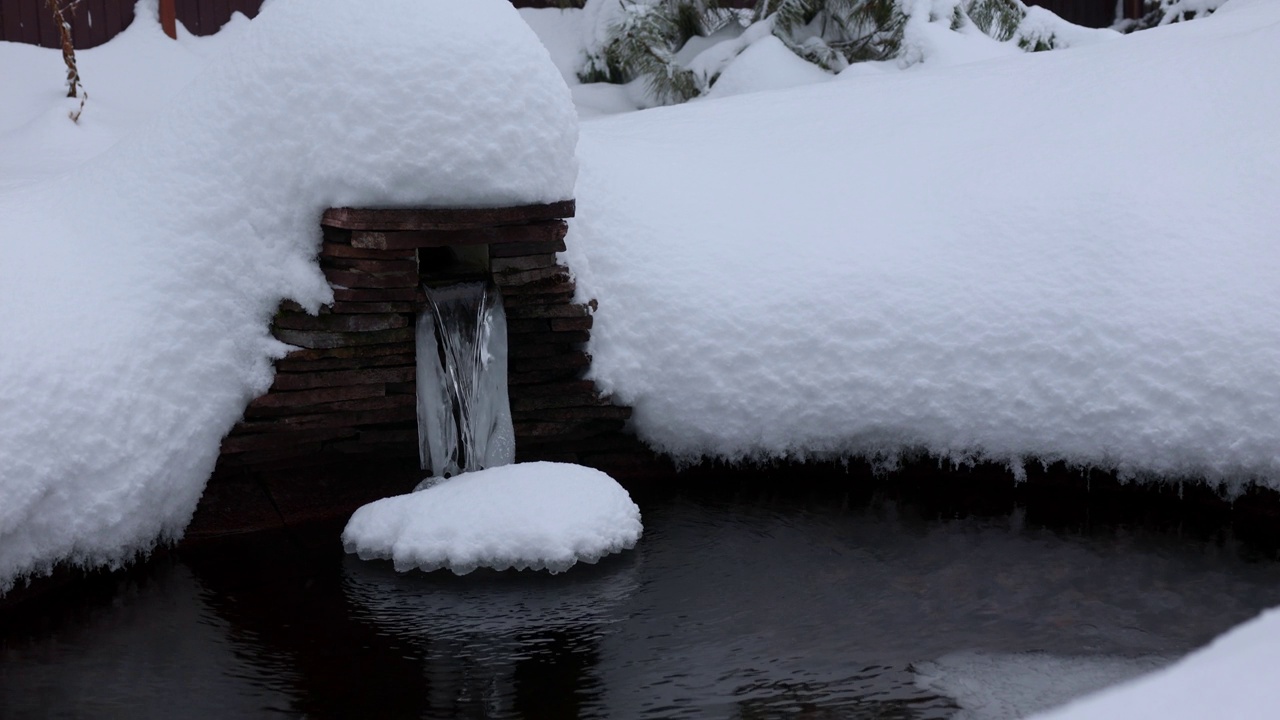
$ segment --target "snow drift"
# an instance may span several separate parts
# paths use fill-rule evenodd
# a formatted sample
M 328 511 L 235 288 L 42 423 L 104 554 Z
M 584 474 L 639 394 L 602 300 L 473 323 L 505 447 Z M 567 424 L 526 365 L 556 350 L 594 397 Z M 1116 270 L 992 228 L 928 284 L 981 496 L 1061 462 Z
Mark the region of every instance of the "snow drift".
M 331 292 L 315 263 L 321 212 L 328 206 L 484 206 L 556 201 L 573 196 L 576 119 L 568 91 L 544 49 L 509 4 L 499 0 L 377 0 L 273 1 L 154 122 L 70 176 L 0 194 L 0 338 L 0 592 L 21 574 L 42 571 L 61 558 L 84 564 L 115 564 L 157 540 L 177 538 L 189 520 L 217 457 L 220 439 L 272 380 L 271 360 L 287 350 L 267 333 L 270 317 L 283 297 L 313 309 L 331 300 Z
M 1123 476 L 1199 477 L 1235 489 L 1252 480 L 1280 488 L 1280 213 L 1279 86 L 1270 75 L 1280 63 L 1280 5 L 1265 2 L 1225 7 L 1208 19 L 1081 48 L 900 73 L 843 75 L 822 85 L 708 101 L 585 122 L 579 151 L 582 173 L 567 255 L 582 294 L 600 299 L 590 348 L 596 384 L 635 409 L 634 428 L 650 444 L 681 459 L 872 456 L 892 461 L 902 452 L 922 450 L 953 461 L 995 460 L 1019 469 L 1029 459 L 1118 470 Z

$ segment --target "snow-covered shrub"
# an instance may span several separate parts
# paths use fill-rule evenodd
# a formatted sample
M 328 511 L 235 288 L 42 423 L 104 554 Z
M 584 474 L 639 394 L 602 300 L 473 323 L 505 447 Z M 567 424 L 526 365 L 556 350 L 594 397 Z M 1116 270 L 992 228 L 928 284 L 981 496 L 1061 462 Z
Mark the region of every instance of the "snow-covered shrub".
M 579 75 L 584 82 L 625 83 L 641 79 L 653 104 L 676 104 L 704 94 L 715 84 L 724 68 L 751 44 L 772 34 L 797 56 L 829 72 L 838 73 L 852 63 L 898 59 L 905 66 L 926 59 L 911 40 L 913 24 L 942 22 L 958 33 L 974 28 L 996 41 L 1013 43 L 1030 52 L 1074 45 L 1078 36 L 1094 32 L 1071 24 L 1041 8 L 1029 8 L 1020 0 L 760 0 L 753 9 L 740 10 L 721 7 L 716 0 L 588 0 L 585 7 L 585 55 Z
M 1126 32 L 1150 28 L 1204 17 L 1210 15 L 1226 2 L 1226 0 L 1144 0 L 1141 18 L 1122 21 L 1117 27 Z

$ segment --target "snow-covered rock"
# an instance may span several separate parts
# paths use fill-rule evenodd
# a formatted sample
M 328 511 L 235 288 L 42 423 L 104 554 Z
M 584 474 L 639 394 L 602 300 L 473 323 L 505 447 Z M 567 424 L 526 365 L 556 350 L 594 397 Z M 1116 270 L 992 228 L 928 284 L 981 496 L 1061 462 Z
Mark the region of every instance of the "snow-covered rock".
M 391 559 L 398 571 L 449 569 L 460 575 L 478 568 L 563 571 L 579 562 L 593 563 L 604 556 L 634 547 L 642 532 L 641 513 L 624 488 L 606 474 L 590 468 L 564 463 L 539 462 L 495 467 L 459 475 L 405 495 L 378 500 L 356 510 L 342 534 L 346 550 L 364 559 Z
M 221 438 L 272 379 L 272 361 L 287 349 L 268 334 L 269 319 L 283 298 L 314 309 L 331 300 L 331 292 L 313 258 L 320 242 L 319 216 L 329 206 L 493 206 L 555 201 L 573 196 L 577 123 L 569 92 L 546 51 L 509 3 L 499 0 L 276 0 L 232 39 L 166 112 L 73 174 L 0 194 L 0 512 L 0 592 L 19 575 L 45 570 L 58 560 L 108 566 L 183 532 L 216 460 Z M 91 86 L 92 69 L 80 68 Z

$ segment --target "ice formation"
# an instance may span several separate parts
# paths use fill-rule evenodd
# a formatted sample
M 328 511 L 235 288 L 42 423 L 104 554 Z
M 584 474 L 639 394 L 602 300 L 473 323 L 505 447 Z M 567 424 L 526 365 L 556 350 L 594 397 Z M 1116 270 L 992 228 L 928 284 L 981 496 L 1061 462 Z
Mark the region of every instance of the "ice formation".
M 500 292 L 492 282 L 474 281 L 438 287 L 424 286 L 429 312 L 421 313 L 417 323 L 417 407 L 420 456 L 423 469 L 441 477 L 508 464 L 514 461 L 515 441 L 507 387 L 507 353 L 506 322 Z
M 162 114 L 72 174 L 0 192 L 0 460 L 0 592 L 22 574 L 45 570 L 57 561 L 113 565 L 160 539 L 175 539 L 187 524 L 217 457 L 220 439 L 272 380 L 271 360 L 286 351 L 268 332 L 269 320 L 285 297 L 315 310 L 332 296 L 313 258 L 320 241 L 319 216 L 329 206 L 503 206 L 563 200 L 573 196 L 577 123 L 569 93 L 545 50 L 509 3 L 499 0 L 277 0 L 240 30 Z M 5 145 L 6 152 L 32 152 L 22 145 Z M 92 98 L 83 122 L 94 122 Z
M 540 462 L 507 465 L 460 475 L 406 495 L 385 498 L 357 509 L 342 534 L 346 550 L 364 559 L 392 559 L 397 570 L 447 568 L 460 575 L 480 567 L 546 570 L 560 573 L 578 562 L 594 563 L 601 557 L 633 547 L 643 532 L 639 510 L 624 488 L 601 471 L 573 464 Z
M 635 409 L 633 428 L 654 447 L 683 459 L 869 456 L 891 459 L 920 449 L 955 462 L 990 460 L 1021 469 L 1028 460 L 1117 469 L 1124 477 L 1201 478 L 1237 490 L 1253 479 L 1280 488 L 1280 202 L 1280 151 L 1273 118 L 1280 116 L 1280 88 L 1270 69 L 1280 65 L 1280 3 L 1229 4 L 1209 18 L 1081 48 L 899 73 L 840 76 L 830 83 L 591 120 L 583 124 L 578 207 L 565 254 L 583 295 L 600 299 L 589 349 L 596 384 Z

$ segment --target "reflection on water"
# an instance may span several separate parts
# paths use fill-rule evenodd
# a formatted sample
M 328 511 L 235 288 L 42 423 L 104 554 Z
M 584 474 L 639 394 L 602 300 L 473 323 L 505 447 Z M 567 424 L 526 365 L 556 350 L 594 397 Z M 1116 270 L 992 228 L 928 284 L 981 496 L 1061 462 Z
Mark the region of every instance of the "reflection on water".
M 1280 564 L 1247 560 L 1231 542 L 1181 539 L 1175 533 L 1111 528 L 1088 536 L 1032 526 L 1020 511 L 992 518 L 921 519 L 916 508 L 881 499 L 852 505 L 840 494 L 822 497 L 668 497 L 643 503 L 646 533 L 636 550 L 559 576 L 502 573 L 399 575 L 386 566 L 341 555 L 336 530 L 323 539 L 255 540 L 160 559 L 67 601 L 0 618 L 0 717 L 185 717 L 872 718 L 1014 717 L 1036 707 L 1035 698 L 1066 698 L 1124 674 L 1159 666 L 1270 605 L 1280 604 Z

